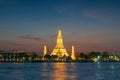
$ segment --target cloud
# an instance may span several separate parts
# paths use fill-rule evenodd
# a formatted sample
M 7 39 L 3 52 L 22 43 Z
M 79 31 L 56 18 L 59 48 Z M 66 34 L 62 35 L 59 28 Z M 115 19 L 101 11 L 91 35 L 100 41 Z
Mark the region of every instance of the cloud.
M 95 9 L 86 9 L 83 11 L 83 15 L 90 18 L 98 20 L 104 22 L 111 22 L 115 20 L 118 20 L 120 17 L 119 12 L 120 14 L 120 12 L 112 9 L 113 10 L 109 9 L 102 9 L 99 8 Z
M 18 36 L 19 38 L 24 39 L 30 40 L 41 41 L 45 41 L 45 39 L 42 39 L 44 38 L 33 36 L 27 35 L 25 36 Z
M 57 35 L 51 35 L 50 38 L 57 38 Z
M 7 44 L 15 46 L 20 46 L 22 45 L 15 42 L 7 42 Z
M 84 16 L 94 19 L 104 22 L 106 22 L 108 20 L 104 17 L 106 17 L 104 13 L 100 11 L 96 10 L 87 10 L 89 11 L 85 11 L 83 12 Z
M 118 43 L 120 43 L 120 38 L 119 34 L 120 34 L 119 32 L 101 32 L 103 33 L 99 32 L 96 33 L 92 32 L 88 32 L 90 33 L 83 34 L 75 35 L 71 37 L 69 36 L 65 37 L 65 41 L 66 39 L 65 45 L 66 43 L 67 41 L 68 44 L 67 45 L 72 43 L 73 44 L 78 44 L 76 45 L 80 44 L 80 46 L 87 46 L 85 47 L 89 46 L 87 47 L 95 46 L 96 47 L 103 46 L 101 47 L 105 46 L 112 47 L 110 46 L 115 47 L 120 46 Z
M 19 46 L 23 46 L 23 44 L 20 44 L 16 42 L 8 40 L 0 40 L 0 44 L 2 45 L 6 45 Z

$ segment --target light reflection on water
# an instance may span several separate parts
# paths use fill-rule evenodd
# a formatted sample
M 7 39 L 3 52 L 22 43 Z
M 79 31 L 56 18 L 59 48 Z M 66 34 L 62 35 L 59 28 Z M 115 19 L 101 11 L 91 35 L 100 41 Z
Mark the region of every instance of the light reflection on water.
M 59 62 L 57 63 L 42 63 L 42 67 L 41 76 L 45 78 L 43 79 L 45 79 L 49 80 L 47 79 L 52 80 L 75 80 L 76 76 L 75 70 L 76 72 L 75 68 L 76 69 L 75 63 L 72 63 L 68 65 L 68 63 L 65 63 Z
M 98 63 L 100 62 L 96 63 L 96 73 L 95 71 L 96 78 L 97 80 L 101 80 L 104 79 L 104 77 L 103 79 L 104 75 L 101 71 L 101 67 L 102 67 L 100 63 Z
M 96 70 L 95 75 L 96 73 L 96 79 L 99 80 L 120 80 L 120 63 L 96 63 Z M 118 67 L 119 67 L 119 68 L 118 69 Z
M 70 65 L 67 65 L 67 63 L 63 63 L 59 62 L 61 63 L 54 63 L 53 66 L 53 70 L 51 76 L 52 76 L 52 80 L 71 80 L 69 79 L 74 80 L 75 80 L 76 77 L 75 70 L 76 72 L 75 67 L 75 63 L 71 63 Z M 69 68 L 69 70 L 67 69 Z M 70 66 L 71 67 L 69 67 L 69 66 Z
M 16 63 L 18 64 L 12 63 L 1 63 L 0 66 L 0 80 L 120 80 L 120 63 L 68 63 L 57 62 L 53 63 Z

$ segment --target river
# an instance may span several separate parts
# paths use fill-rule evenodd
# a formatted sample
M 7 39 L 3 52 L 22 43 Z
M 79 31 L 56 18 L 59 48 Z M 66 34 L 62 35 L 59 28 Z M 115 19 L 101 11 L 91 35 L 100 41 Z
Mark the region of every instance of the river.
M 73 63 L 55 62 L 51 62 L 47 63 L 47 62 L 45 63 L 0 63 L 0 80 L 120 80 L 120 62 L 100 62 L 96 63 L 92 62 L 82 63 Z

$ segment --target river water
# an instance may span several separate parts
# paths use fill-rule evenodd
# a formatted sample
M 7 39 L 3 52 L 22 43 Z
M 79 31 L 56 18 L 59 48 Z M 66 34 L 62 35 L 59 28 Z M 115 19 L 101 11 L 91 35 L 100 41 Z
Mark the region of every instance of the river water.
M 53 62 L 49 63 L 0 63 L 0 80 L 120 80 L 120 62 L 108 62 L 100 63 L 102 62 L 96 63 L 68 63 L 56 62 L 52 63 Z

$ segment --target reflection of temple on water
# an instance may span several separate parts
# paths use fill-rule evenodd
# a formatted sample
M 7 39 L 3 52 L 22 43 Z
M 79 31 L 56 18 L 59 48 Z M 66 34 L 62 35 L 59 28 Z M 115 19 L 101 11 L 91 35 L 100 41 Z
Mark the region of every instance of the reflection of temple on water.
M 75 80 L 77 75 L 76 75 L 75 71 L 75 67 L 74 63 L 72 64 L 71 62 L 69 66 L 67 63 L 58 62 L 60 63 L 53 63 L 53 69 L 51 75 L 52 80 Z

